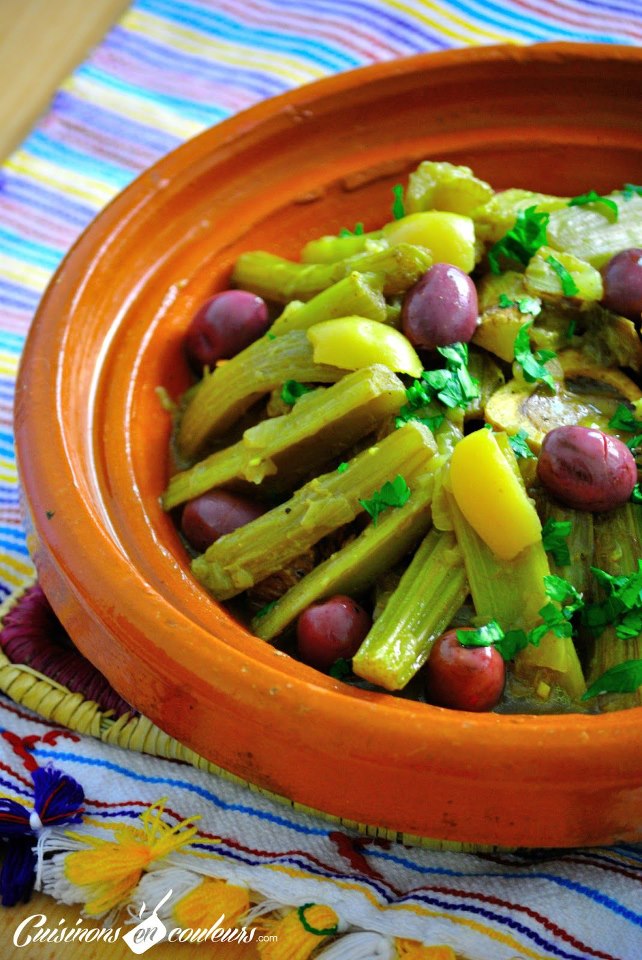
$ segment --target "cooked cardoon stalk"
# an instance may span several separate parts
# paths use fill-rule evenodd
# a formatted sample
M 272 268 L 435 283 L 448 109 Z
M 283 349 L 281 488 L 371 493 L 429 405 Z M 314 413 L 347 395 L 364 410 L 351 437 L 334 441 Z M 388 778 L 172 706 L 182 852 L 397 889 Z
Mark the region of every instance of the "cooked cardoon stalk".
M 638 560 L 642 555 L 642 506 L 629 503 L 604 515 L 596 515 L 594 522 L 595 542 L 593 565 L 612 575 L 631 574 L 637 567 Z M 617 638 L 614 627 L 607 627 L 601 635 L 594 640 L 587 668 L 587 681 L 590 685 L 609 669 L 624 661 L 642 659 L 642 635 L 629 639 Z M 600 697 L 600 709 L 608 711 L 642 705 L 642 690 L 631 693 L 609 693 Z
M 442 634 L 465 600 L 468 590 L 462 555 L 451 533 L 431 530 L 422 542 L 392 595 L 353 659 L 353 671 L 359 676 L 388 690 L 402 690 L 428 658 L 433 642 Z
M 271 300 L 286 303 L 293 299 L 306 301 L 354 272 L 380 274 L 383 278 L 383 291 L 386 296 L 402 293 L 418 280 L 432 263 L 432 255 L 426 248 L 406 243 L 401 243 L 373 252 L 364 252 L 334 263 L 310 264 L 294 262 L 263 251 L 248 252 L 241 255 L 237 260 L 232 278 L 233 284 Z
M 266 477 L 274 476 L 273 488 L 288 489 L 377 428 L 383 420 L 398 412 L 405 400 L 405 389 L 401 381 L 383 365 L 376 365 L 349 373 L 329 389 L 320 389 L 302 396 L 288 414 L 264 420 L 245 431 L 240 442 L 212 454 L 189 469 L 173 476 L 163 497 L 163 507 L 168 510 L 213 488 L 226 486 L 236 479 L 258 484 Z
M 381 322 L 386 322 L 387 314 L 386 306 L 382 291 L 383 282 L 381 277 L 375 274 L 361 273 L 355 271 L 306 302 L 294 301 L 290 303 L 272 325 L 270 333 L 280 335 L 291 330 L 305 330 L 317 322 L 340 317 L 356 315 Z
M 518 188 L 511 188 L 495 194 L 491 199 L 474 210 L 471 215 L 475 223 L 476 233 L 485 243 L 492 244 L 500 240 L 514 225 L 519 212 L 535 206 L 538 213 L 555 211 L 561 208 L 567 209 L 568 198 L 538 193 Z
M 552 551 L 547 552 L 551 573 L 567 580 L 587 600 L 594 582 L 590 572 L 590 567 L 593 563 L 594 547 L 594 537 L 593 514 L 587 511 L 574 510 L 551 501 L 547 496 L 537 500 L 538 512 L 544 524 L 549 519 L 559 522 L 571 522 L 571 530 L 565 541 L 569 551 L 570 564 L 558 564 Z
M 526 290 L 531 296 L 560 299 L 566 295 L 584 303 L 594 303 L 600 301 L 604 294 L 602 278 L 599 272 L 587 262 L 568 252 L 558 251 L 544 245 L 531 259 L 524 274 Z
M 479 381 L 479 397 L 470 403 L 466 411 L 466 417 L 482 417 L 487 402 L 499 387 L 503 386 L 505 382 L 505 377 L 499 366 L 489 354 L 485 352 L 481 353 L 471 349 L 469 356 L 468 368 L 471 376 Z
M 550 574 L 550 567 L 541 542 L 532 544 L 511 560 L 505 561 L 498 558 L 471 527 L 460 512 L 453 497 L 449 495 L 448 500 L 457 540 L 463 555 L 468 579 L 477 617 L 483 623 L 495 619 L 504 630 L 522 629 L 528 632 L 542 621 L 538 612 L 550 602 L 544 588 L 544 577 Z M 529 646 L 518 654 L 515 660 L 515 674 L 535 690 L 541 679 L 564 689 L 573 700 L 579 698 L 585 690 L 584 678 L 572 638 L 561 638 L 549 631 L 542 639 L 539 646 Z
M 401 474 L 410 485 L 414 475 L 425 471 L 428 462 L 437 450 L 430 430 L 412 421 L 353 458 L 344 472 L 333 471 L 315 478 L 296 491 L 290 499 L 260 517 L 215 541 L 204 554 L 193 561 L 192 569 L 196 577 L 221 601 L 235 596 L 276 571 L 284 568 L 293 559 L 303 553 L 324 537 L 351 521 L 365 509 L 360 500 L 369 498 L 387 482 Z
M 429 474 L 423 474 L 413 483 L 411 497 L 402 509 L 390 510 L 381 517 L 376 525 L 371 524 L 354 540 L 333 554 L 282 596 L 268 613 L 253 620 L 252 631 L 261 638 L 269 640 L 277 636 L 307 607 L 314 602 L 338 593 L 352 596 L 371 586 L 378 577 L 401 559 L 429 529 L 431 522 L 430 504 L 435 479 Z
M 295 330 L 274 339 L 262 338 L 205 376 L 193 393 L 179 423 L 177 442 L 179 453 L 187 461 L 193 460 L 210 440 L 226 431 L 259 399 L 288 380 L 295 380 L 305 383 L 332 383 L 340 379 L 347 371 L 331 366 L 313 362 L 313 348 L 304 330 Z
M 311 240 L 301 249 L 301 261 L 305 263 L 333 263 L 361 253 L 369 247 L 372 249 L 372 241 L 381 241 L 383 235 L 381 230 L 361 234 L 327 235 Z M 386 244 L 386 240 L 381 244 L 383 248 Z
M 423 161 L 409 176 L 404 200 L 407 213 L 435 209 L 470 215 L 472 211 L 492 198 L 493 190 L 489 184 L 475 177 L 471 169 L 465 166 L 457 166 L 444 161 Z
M 618 205 L 618 216 L 616 221 L 604 207 L 597 204 L 582 206 L 566 206 L 551 213 L 547 231 L 549 245 L 561 251 L 568 251 L 599 269 L 614 255 L 624 249 L 642 247 L 642 197 L 637 194 L 626 200 L 622 193 L 616 192 L 607 197 Z

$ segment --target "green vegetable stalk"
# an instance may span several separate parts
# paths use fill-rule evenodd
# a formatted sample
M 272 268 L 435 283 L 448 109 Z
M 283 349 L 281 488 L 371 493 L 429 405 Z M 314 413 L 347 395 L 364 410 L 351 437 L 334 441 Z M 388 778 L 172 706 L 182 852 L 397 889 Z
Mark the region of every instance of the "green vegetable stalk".
M 427 660 L 433 643 L 444 631 L 466 598 L 468 590 L 462 555 L 451 533 L 431 530 L 419 547 L 392 595 L 353 659 L 353 671 L 359 676 L 388 690 L 398 690 L 403 688 Z
M 262 338 L 204 377 L 192 394 L 179 422 L 177 444 L 180 455 L 187 461 L 193 461 L 212 439 L 223 434 L 260 398 L 290 379 L 305 383 L 332 383 L 340 379 L 347 371 L 338 368 L 314 362 L 312 346 L 304 330 L 294 330 L 274 339 Z
M 410 423 L 350 460 L 348 470 L 331 472 L 315 478 L 296 491 L 290 499 L 253 521 L 214 542 L 203 555 L 193 560 L 192 569 L 197 578 L 221 601 L 235 596 L 276 571 L 285 568 L 291 560 L 303 553 L 328 534 L 353 520 L 364 509 L 361 501 L 398 474 L 403 475 L 411 485 L 413 476 L 423 472 L 436 451 L 436 445 L 431 433 L 422 424 Z
M 453 497 L 448 495 L 448 503 L 458 543 L 462 551 L 477 618 L 482 622 L 497 621 L 506 632 L 520 629 L 528 632 L 541 623 L 540 610 L 549 604 L 544 577 L 551 575 L 548 560 L 541 542 L 528 547 L 510 561 L 503 561 L 496 556 L 467 522 L 459 510 Z M 515 661 L 515 673 L 534 690 L 542 679 L 565 690 L 572 699 L 577 699 L 584 693 L 585 687 L 582 671 L 572 638 L 558 636 L 551 630 L 542 637 L 538 646 L 529 646 L 518 654 Z M 520 471 L 515 461 L 514 470 Z
M 272 325 L 270 332 L 278 336 L 295 329 L 304 331 L 319 321 L 348 316 L 358 316 L 385 323 L 387 317 L 386 306 L 382 291 L 383 283 L 382 278 L 376 274 L 360 273 L 355 271 L 306 302 L 300 301 L 292 301 Z
M 642 506 L 630 503 L 603 515 L 597 515 L 594 519 L 595 548 L 593 558 L 593 566 L 615 576 L 630 574 L 637 569 L 638 560 L 642 555 Z M 621 638 L 617 636 L 615 626 L 609 625 L 593 641 L 587 669 L 587 681 L 591 686 L 607 671 L 626 661 L 642 660 L 642 628 L 636 636 Z M 642 705 L 642 689 L 629 693 L 609 693 L 600 699 L 601 709 L 608 711 Z
M 254 618 L 252 631 L 267 641 L 279 635 L 311 603 L 337 593 L 353 596 L 368 588 L 386 571 L 403 557 L 427 531 L 431 522 L 430 505 L 435 478 L 428 474 L 416 478 L 413 484 L 410 499 L 403 509 L 387 511 L 377 524 L 370 524 L 357 538 L 340 549 L 319 565 L 282 596 L 265 616 Z
M 383 292 L 387 296 L 405 292 L 432 265 L 432 256 L 426 248 L 404 243 L 371 252 L 367 251 L 333 263 L 310 264 L 294 262 L 263 251 L 248 252 L 241 255 L 236 262 L 232 280 L 235 285 L 271 300 L 284 303 L 294 299 L 306 301 L 354 272 L 377 274 L 383 276 Z
M 189 469 L 173 476 L 163 497 L 163 507 L 168 510 L 213 488 L 224 487 L 237 480 L 257 484 L 268 478 L 272 479 L 271 489 L 283 490 L 290 488 L 374 430 L 387 418 L 397 413 L 405 399 L 405 389 L 399 378 L 380 364 L 348 374 L 328 389 L 312 391 L 301 396 L 288 414 L 264 420 L 245 431 L 241 441 L 212 454 Z

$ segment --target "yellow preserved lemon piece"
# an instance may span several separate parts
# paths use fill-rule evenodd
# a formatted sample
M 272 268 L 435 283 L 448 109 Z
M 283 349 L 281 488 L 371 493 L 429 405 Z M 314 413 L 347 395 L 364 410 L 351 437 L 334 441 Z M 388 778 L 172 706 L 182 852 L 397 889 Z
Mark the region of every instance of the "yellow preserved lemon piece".
M 468 216 L 446 211 L 427 211 L 412 214 L 386 224 L 382 231 L 384 237 L 392 245 L 407 243 L 425 247 L 430 250 L 434 263 L 448 263 L 456 266 L 466 273 L 470 273 L 475 265 L 475 233 L 473 220 Z
M 497 556 L 504 560 L 512 559 L 528 546 L 541 539 L 541 524 L 537 513 L 522 484 L 509 465 L 492 433 L 485 428 L 465 436 L 455 447 L 451 458 L 450 481 L 453 495 L 460 510 L 471 526 Z
M 349 316 L 319 322 L 308 329 L 307 335 L 313 346 L 313 358 L 315 363 L 326 364 L 350 370 L 357 370 L 379 362 L 395 373 L 405 373 L 417 378 L 421 376 L 423 366 L 416 352 L 407 338 L 396 329 L 376 321 L 356 316 Z

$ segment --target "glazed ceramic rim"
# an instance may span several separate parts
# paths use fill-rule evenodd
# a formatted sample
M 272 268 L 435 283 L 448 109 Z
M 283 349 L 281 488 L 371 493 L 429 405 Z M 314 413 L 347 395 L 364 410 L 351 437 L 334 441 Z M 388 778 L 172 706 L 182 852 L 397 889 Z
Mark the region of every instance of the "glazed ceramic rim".
M 298 716 L 302 700 L 312 696 L 310 741 L 322 737 L 325 724 L 332 728 L 348 704 L 350 730 L 337 739 L 337 750 L 349 752 L 362 734 L 379 743 L 382 756 L 397 757 L 400 768 L 417 761 L 430 762 L 433 744 L 440 743 L 439 769 L 462 783 L 491 769 L 496 777 L 519 768 L 526 784 L 558 777 L 566 761 L 572 765 L 574 778 L 598 776 L 603 783 L 626 781 L 632 789 L 639 781 L 639 773 L 630 767 L 633 743 L 640 744 L 641 709 L 605 715 L 523 716 L 488 714 L 460 714 L 387 696 L 355 691 L 283 656 L 253 637 L 250 641 L 252 678 L 247 690 L 235 688 L 249 661 L 228 621 L 216 614 L 218 634 L 214 642 L 203 626 L 177 611 L 123 553 L 117 537 L 105 527 L 105 510 L 92 502 L 96 479 L 78 457 L 69 427 L 60 416 L 64 392 L 70 388 L 60 378 L 68 336 L 67 319 L 90 286 L 106 282 L 102 272 L 110 247 L 128 234 L 158 185 L 212 150 L 221 149 L 286 108 L 296 110 L 345 88 L 346 74 L 330 77 L 258 105 L 208 131 L 179 148 L 137 179 L 100 214 L 66 257 L 41 304 L 24 353 L 19 376 L 16 439 L 22 481 L 36 541 L 36 561 L 53 604 L 83 653 L 93 660 L 118 690 L 122 663 L 114 649 L 102 655 L 73 629 L 96 615 L 105 629 L 117 633 L 119 619 L 135 631 L 126 642 L 127 655 L 149 666 L 164 655 L 146 640 L 171 620 L 178 646 L 170 651 L 182 676 L 192 675 L 196 690 L 213 673 L 240 711 L 254 709 L 259 715 L 265 704 L 273 723 L 274 689 L 279 690 L 278 716 Z M 416 56 L 360 69 L 354 82 L 362 85 L 414 71 L 500 60 L 531 61 L 591 60 L 598 56 L 642 63 L 642 50 L 587 44 L 547 44 L 528 47 L 483 47 Z M 55 529 L 38 497 L 42 478 L 56 476 L 53 486 L 64 500 L 73 529 Z M 93 553 L 73 553 L 73 530 L 81 530 L 85 541 L 91 533 Z M 216 762 L 244 776 L 229 758 L 211 757 Z M 484 745 L 477 755 L 470 752 L 471 735 Z M 56 398 L 57 422 L 47 417 L 52 397 Z M 55 350 L 59 362 L 48 367 L 43 359 Z M 316 807 L 315 797 L 296 797 Z M 140 595 L 147 595 L 150 601 L 141 607 Z M 73 604 L 85 609 L 79 619 Z M 349 810 L 329 810 L 349 816 Z M 94 442 L 85 438 L 87 452 Z

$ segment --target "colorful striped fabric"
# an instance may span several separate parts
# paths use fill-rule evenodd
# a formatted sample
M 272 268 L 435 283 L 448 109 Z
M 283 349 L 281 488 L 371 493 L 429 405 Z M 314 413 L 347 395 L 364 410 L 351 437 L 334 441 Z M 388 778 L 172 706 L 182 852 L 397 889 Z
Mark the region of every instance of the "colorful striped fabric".
M 14 384 L 22 345 L 40 295 L 65 252 L 98 211 L 140 171 L 187 138 L 262 99 L 325 75 L 408 54 L 476 44 L 565 40 L 634 44 L 642 42 L 642 7 L 637 0 L 211 0 L 138 0 L 56 95 L 48 113 L 0 171 L 0 600 L 29 583 L 32 570 L 20 521 L 11 421 Z M 99 834 L 114 823 L 132 821 L 143 806 L 167 794 L 169 822 L 201 813 L 198 845 L 180 859 L 183 867 L 243 883 L 283 905 L 316 901 L 335 906 L 344 924 L 432 943 L 448 942 L 472 960 L 543 958 L 639 960 L 642 955 L 642 850 L 631 847 L 569 853 L 559 857 L 484 857 L 430 852 L 367 841 L 347 845 L 328 824 L 305 817 L 232 784 L 170 763 L 123 753 L 87 739 L 62 739 L 51 746 L 37 745 L 35 755 L 41 764 L 50 759 L 85 785 L 89 818 L 82 829 Z M 28 784 L 7 744 L 2 745 L 2 791 L 16 801 L 28 795 Z M 1 700 L 0 722 L 6 729 L 42 737 L 47 725 Z M 44 870 L 43 884 L 62 898 L 62 885 Z

